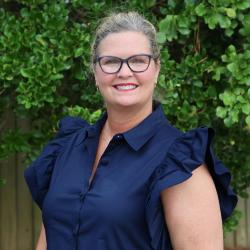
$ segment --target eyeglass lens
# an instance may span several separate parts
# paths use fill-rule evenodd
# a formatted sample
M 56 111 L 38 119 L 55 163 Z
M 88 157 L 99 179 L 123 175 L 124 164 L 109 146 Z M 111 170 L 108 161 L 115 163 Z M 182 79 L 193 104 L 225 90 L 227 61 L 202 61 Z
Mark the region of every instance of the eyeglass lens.
M 142 72 L 146 70 L 147 70 L 148 67 L 150 62 L 151 57 L 148 55 L 136 55 L 131 57 L 126 60 L 129 67 L 132 71 L 137 72 Z M 107 56 L 101 57 L 99 62 L 101 67 L 104 72 L 109 73 L 117 73 L 120 69 L 122 65 L 123 61 L 123 60 L 117 57 Z

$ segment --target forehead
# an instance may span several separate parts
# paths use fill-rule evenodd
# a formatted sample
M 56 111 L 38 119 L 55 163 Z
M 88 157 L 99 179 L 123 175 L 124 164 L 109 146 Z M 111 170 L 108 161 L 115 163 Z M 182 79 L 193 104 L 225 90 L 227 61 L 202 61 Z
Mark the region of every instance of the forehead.
M 141 32 L 129 31 L 125 31 L 127 32 L 112 33 L 106 36 L 100 43 L 98 49 L 98 53 L 100 56 L 107 55 L 112 55 L 120 57 L 127 57 L 135 54 L 146 53 L 146 54 L 150 53 L 150 44 L 147 37 L 142 33 Z

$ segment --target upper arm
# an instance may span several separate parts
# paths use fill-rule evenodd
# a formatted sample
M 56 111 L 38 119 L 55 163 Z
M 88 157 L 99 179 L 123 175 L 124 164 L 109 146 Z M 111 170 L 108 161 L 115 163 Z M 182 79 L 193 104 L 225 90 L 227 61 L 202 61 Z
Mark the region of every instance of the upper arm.
M 199 249 L 208 250 L 223 250 L 223 237 L 222 222 L 218 198 L 215 186 L 211 176 L 205 165 L 202 165 L 192 172 L 193 175 L 187 180 L 179 184 L 166 189 L 161 192 L 161 198 L 164 210 L 164 213 L 172 244 L 175 250 L 191 250 Z
M 46 250 L 47 248 L 47 244 L 45 230 L 44 225 L 42 222 L 40 234 L 38 240 L 36 248 L 36 250 Z

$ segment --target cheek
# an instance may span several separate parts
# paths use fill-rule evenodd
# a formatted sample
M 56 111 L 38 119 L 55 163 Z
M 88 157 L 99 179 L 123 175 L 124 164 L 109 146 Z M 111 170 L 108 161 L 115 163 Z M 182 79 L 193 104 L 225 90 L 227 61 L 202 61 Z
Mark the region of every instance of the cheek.
M 155 71 L 151 70 L 146 72 L 142 75 L 138 76 L 139 81 L 140 81 L 145 84 L 150 85 L 154 85 L 156 81 L 157 75 Z
M 114 76 L 112 75 L 102 73 L 104 72 L 96 71 L 95 76 L 96 83 L 99 85 L 108 85 L 112 83 L 114 79 Z

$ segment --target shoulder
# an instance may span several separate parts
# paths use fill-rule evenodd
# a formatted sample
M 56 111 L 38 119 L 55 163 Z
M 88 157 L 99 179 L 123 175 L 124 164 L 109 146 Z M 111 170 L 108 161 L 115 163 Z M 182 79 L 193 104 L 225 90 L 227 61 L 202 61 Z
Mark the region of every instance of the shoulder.
M 48 142 L 44 147 L 43 151 L 33 163 L 26 169 L 25 168 L 24 176 L 27 183 L 31 192 L 33 199 L 36 201 L 40 208 L 42 208 L 43 201 L 45 197 L 50 184 L 51 177 L 55 167 L 57 159 L 60 153 L 64 151 L 66 147 L 70 144 L 71 138 L 76 137 L 73 135 L 80 135 L 77 137 L 81 137 L 81 133 L 85 133 L 85 128 L 89 126 L 87 122 L 80 118 L 68 116 L 66 116 L 59 121 L 59 130 L 55 138 Z
M 58 133 L 61 135 L 65 135 L 73 133 L 81 129 L 88 127 L 89 125 L 85 120 L 79 117 L 66 116 L 61 119 L 60 118 L 59 125 L 59 129 Z
M 211 143 L 215 134 L 215 132 L 213 128 L 207 127 L 200 127 L 194 128 L 188 131 L 184 132 L 170 124 L 167 120 L 161 127 L 158 131 L 157 136 L 157 141 L 160 140 L 165 146 L 165 155 L 170 154 L 175 153 L 173 154 L 182 153 L 188 153 L 188 151 L 192 150 L 196 150 L 200 152 L 201 154 L 202 150 L 205 150 L 206 146 Z M 181 153 L 180 151 L 181 148 Z
M 198 162 L 202 164 L 208 147 L 210 147 L 212 140 L 214 136 L 214 131 L 212 128 L 204 127 L 200 127 L 188 131 L 179 133 L 179 135 L 174 138 L 167 154 L 170 157 L 174 155 L 178 159 L 182 160 L 186 158 L 193 158 Z
M 189 210 L 194 214 L 198 213 L 197 208 L 202 209 L 204 207 L 210 206 L 207 201 L 217 205 L 213 207 L 218 216 L 218 201 L 215 202 L 218 196 L 220 210 L 223 221 L 231 215 L 237 203 L 237 197 L 230 186 L 231 182 L 231 176 L 229 171 L 216 156 L 213 151 L 211 144 L 214 133 L 213 128 L 203 127 L 196 128 L 186 132 L 179 131 L 170 125 L 164 127 L 161 133 L 165 143 L 161 145 L 165 155 L 160 164 L 156 167 L 149 180 L 149 193 L 147 201 L 146 215 L 150 230 L 151 235 L 158 236 L 159 234 L 155 225 L 159 225 L 162 229 L 164 226 L 164 221 L 160 215 L 162 210 L 159 211 L 159 203 L 161 200 L 166 217 L 172 216 L 168 211 L 174 212 L 174 216 L 185 216 Z M 176 217 L 172 217 L 172 222 L 176 225 Z M 163 204 L 173 204 L 168 206 Z M 181 212 L 176 211 L 180 208 Z M 181 219 L 178 223 L 182 224 Z M 156 240 L 153 244 L 157 245 Z M 205 210 L 203 214 L 206 214 Z
M 153 185 L 157 185 L 156 194 L 156 198 L 159 197 L 159 193 L 165 189 L 181 183 L 187 180 L 194 175 L 199 178 L 193 178 L 187 184 L 193 181 L 198 180 L 198 181 L 206 179 L 209 181 L 208 173 L 210 174 L 213 180 L 220 199 L 221 204 L 222 216 L 223 220 L 230 215 L 237 202 L 237 197 L 230 187 L 231 181 L 231 175 L 229 169 L 225 166 L 223 164 L 215 154 L 211 144 L 214 135 L 214 131 L 212 128 L 204 127 L 200 127 L 184 133 L 183 132 L 173 140 L 167 151 L 164 159 L 162 162 L 157 168 L 155 172 Z

